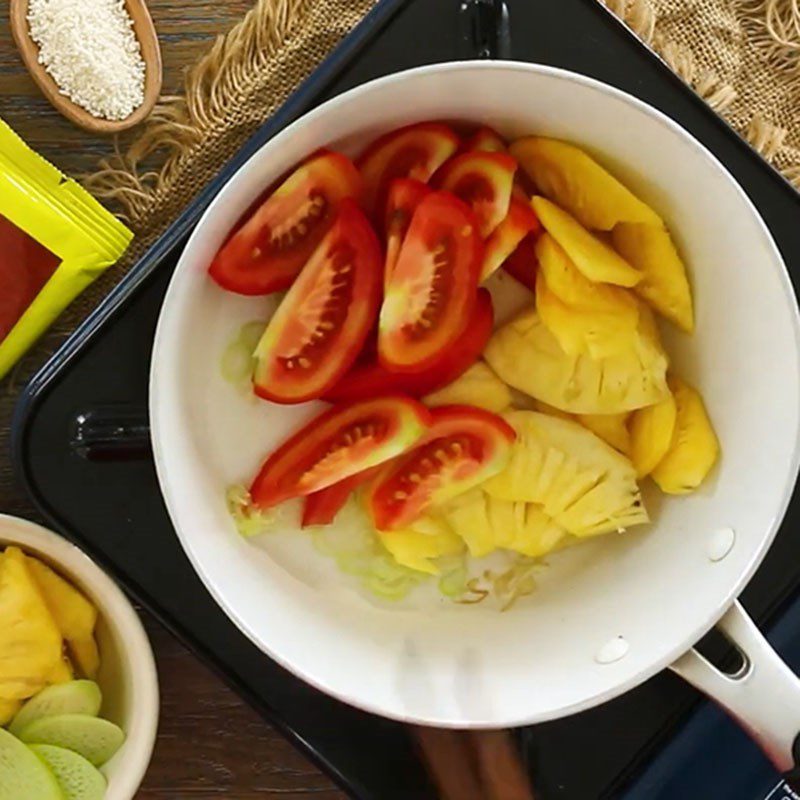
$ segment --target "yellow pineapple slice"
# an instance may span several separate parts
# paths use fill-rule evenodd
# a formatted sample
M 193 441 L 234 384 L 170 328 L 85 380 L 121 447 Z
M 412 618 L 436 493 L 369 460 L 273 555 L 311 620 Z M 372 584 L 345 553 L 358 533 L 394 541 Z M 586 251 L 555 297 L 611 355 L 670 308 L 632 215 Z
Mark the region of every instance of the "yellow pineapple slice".
M 71 662 L 68 657 L 62 656 L 57 665 L 48 677 L 47 684 L 57 684 L 69 682 L 74 678 L 74 670 Z
M 565 251 L 551 235 L 543 233 L 536 242 L 535 249 L 541 272 L 550 290 L 567 305 L 580 310 L 607 313 L 618 317 L 631 328 L 635 328 L 638 320 L 639 306 L 634 297 L 625 289 L 608 284 L 593 282 L 583 275 Z
M 15 716 L 23 704 L 23 701 L 19 699 L 8 699 L 0 698 L 0 727 L 6 726 Z
M 575 421 L 576 417 L 569 413 L 561 410 L 539 400 L 534 400 L 533 404 L 536 411 L 563 419 Z
M 675 399 L 671 393 L 658 403 L 632 412 L 629 425 L 630 435 L 630 456 L 640 478 L 650 474 L 666 454 L 671 445 L 676 422 L 677 410 Z
M 646 307 L 641 305 L 638 331 L 629 350 L 606 358 L 594 359 L 587 354 L 571 356 L 564 351 L 533 308 L 525 311 L 494 333 L 485 350 L 484 357 L 501 380 L 538 400 L 566 412 L 580 414 L 613 414 L 626 412 L 659 402 L 668 392 L 666 380 L 667 357 L 659 341 L 656 329 Z
M 470 554 L 475 557 L 482 557 L 494 551 L 498 547 L 492 526 L 488 516 L 487 498 L 482 489 L 476 488 L 459 496 L 446 505 L 441 511 L 448 525 L 466 544 Z
M 636 317 L 631 325 L 628 319 L 611 313 L 580 309 L 568 306 L 549 289 L 541 271 L 536 278 L 536 308 L 542 321 L 558 341 L 562 349 L 571 357 L 587 353 L 595 359 L 611 356 L 630 349 L 636 334 Z
M 544 512 L 540 505 L 502 500 L 488 495 L 479 488 L 454 499 L 443 511 L 450 528 L 464 539 L 471 555 L 478 557 L 484 556 L 501 547 L 534 557 L 542 556 L 562 546 L 569 537 L 566 531 Z
M 93 635 L 82 639 L 73 639 L 68 642 L 68 647 L 72 660 L 79 674 L 86 678 L 93 679 L 96 677 L 100 666 L 100 654 L 96 640 Z
M 611 230 L 619 222 L 635 222 L 661 225 L 661 219 L 652 209 L 639 199 L 589 155 L 574 145 L 554 139 L 531 136 L 515 141 L 508 149 L 535 184 L 539 192 L 570 212 L 585 227 L 602 230 Z
M 29 568 L 62 635 L 66 640 L 87 638 L 93 633 L 97 618 L 97 610 L 82 593 L 48 566 L 36 558 L 28 557 Z
M 666 228 L 662 225 L 657 226 L 634 223 L 621 223 L 613 229 L 613 243 L 618 252 L 644 276 L 634 290 L 657 311 L 684 331 L 691 333 L 694 328 L 694 317 L 691 291 L 685 267 Z
M 624 455 L 630 455 L 631 440 L 628 427 L 629 413 L 602 415 L 595 414 L 587 415 L 578 415 L 577 420 L 596 435 Z
M 484 361 L 478 361 L 453 382 L 423 398 L 423 402 L 430 407 L 454 404 L 466 404 L 479 407 L 495 413 L 501 412 L 510 406 L 512 399 L 510 389 L 504 384 Z
M 530 411 L 511 411 L 503 416 L 516 429 L 518 437 L 512 448 L 511 460 L 505 470 L 487 481 L 482 488 L 488 495 L 499 500 L 537 504 L 547 517 L 573 535 L 580 537 L 618 530 L 648 521 L 637 484 L 635 471 L 629 460 L 577 423 Z
M 22 552 L 16 547 L 8 547 L 0 557 L 0 697 L 9 700 L 26 699 L 42 689 L 57 666 L 62 654 L 62 637 L 29 570 L 27 560 Z
M 433 560 L 440 557 L 460 553 L 464 547 L 462 539 L 454 533 L 445 521 L 431 516 L 424 516 L 415 521 L 412 528 L 390 531 L 377 531 L 378 537 L 384 546 L 399 564 L 429 574 L 439 574 L 440 570 Z
M 651 473 L 651 476 L 664 493 L 675 494 L 688 493 L 699 487 L 719 457 L 719 443 L 701 397 L 697 391 L 672 375 L 669 382 L 678 408 L 673 436 L 668 452 Z
M 509 549 L 533 558 L 538 558 L 561 548 L 570 537 L 566 530 L 545 513 L 541 506 L 535 503 L 513 503 L 517 513 L 517 524 L 514 531 L 514 538 L 505 546 Z M 503 503 L 502 500 L 490 499 L 490 504 Z
M 541 196 L 532 198 L 532 205 L 543 226 L 556 242 L 561 246 L 580 272 L 590 281 L 608 283 L 628 287 L 635 286 L 642 278 L 642 274 L 634 268 L 611 247 L 580 224 L 575 218 L 558 206 Z

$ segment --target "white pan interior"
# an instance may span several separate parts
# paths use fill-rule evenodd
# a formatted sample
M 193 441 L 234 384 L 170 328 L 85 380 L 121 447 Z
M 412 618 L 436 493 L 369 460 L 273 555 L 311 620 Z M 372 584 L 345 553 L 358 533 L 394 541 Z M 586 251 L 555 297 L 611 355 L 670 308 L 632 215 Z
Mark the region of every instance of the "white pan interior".
M 397 75 L 355 89 L 310 113 L 270 142 L 241 169 L 211 205 L 187 246 L 167 296 L 155 344 L 151 394 L 151 415 L 158 473 L 172 519 L 187 553 L 207 587 L 236 624 L 264 651 L 311 683 L 351 703 L 387 716 L 452 726 L 502 726 L 540 721 L 592 706 L 645 680 L 694 643 L 734 599 L 761 559 L 785 510 L 797 472 L 798 414 L 798 325 L 794 295 L 774 243 L 751 203 L 720 164 L 677 125 L 644 104 L 592 80 L 551 68 L 495 62 L 441 65 Z M 696 299 L 697 333 L 692 339 L 664 332 L 679 372 L 701 387 L 723 446 L 723 457 L 714 475 L 697 495 L 650 504 L 655 523 L 623 536 L 609 536 L 551 558 L 535 593 L 506 613 L 432 598 L 385 606 L 368 599 L 291 523 L 254 543 L 239 539 L 225 510 L 224 491 L 229 484 L 248 480 L 268 452 L 318 408 L 312 404 L 287 409 L 247 397 L 222 380 L 219 364 L 225 345 L 245 321 L 267 318 L 272 300 L 240 298 L 220 291 L 206 276 L 207 265 L 230 227 L 268 184 L 311 151 L 323 144 L 353 154 L 377 135 L 402 124 L 434 118 L 488 123 L 510 138 L 530 133 L 566 138 L 590 149 L 667 220 L 689 265 Z M 721 529 L 733 529 L 735 544 L 723 560 L 709 559 L 709 545 Z M 624 637 L 628 653 L 610 664 L 597 657 L 615 637 Z

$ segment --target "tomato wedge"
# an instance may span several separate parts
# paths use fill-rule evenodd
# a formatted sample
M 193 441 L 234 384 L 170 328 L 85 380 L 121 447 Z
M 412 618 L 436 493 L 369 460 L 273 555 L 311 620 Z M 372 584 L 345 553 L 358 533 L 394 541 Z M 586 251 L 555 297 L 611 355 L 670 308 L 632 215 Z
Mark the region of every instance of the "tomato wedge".
M 526 235 L 533 233 L 538 234 L 541 229 L 541 225 L 530 203 L 520 200 L 512 195 L 507 216 L 492 233 L 487 241 L 480 279 L 482 281 L 486 279 L 506 261 Z
M 385 207 L 389 185 L 395 178 L 411 178 L 425 183 L 441 165 L 456 152 L 459 145 L 459 138 L 451 128 L 441 123 L 425 122 L 400 128 L 381 137 L 368 147 L 357 161 L 365 186 L 365 208 L 374 215 L 380 215 Z
M 253 504 L 261 508 L 268 508 L 291 498 L 311 494 L 389 460 L 411 448 L 427 431 L 431 422 L 431 413 L 417 401 L 403 396 L 386 396 L 362 402 L 334 407 L 317 416 L 292 436 L 266 460 L 250 489 Z
M 501 267 L 520 283 L 531 291 L 535 293 L 536 279 L 538 268 L 538 259 L 535 247 L 537 236 L 542 231 L 538 230 L 528 234 L 522 239 L 516 248 L 508 257 Z
M 298 403 L 319 397 L 334 385 L 355 361 L 375 321 L 380 300 L 382 261 L 379 243 L 365 216 L 352 199 L 342 201 L 336 221 L 301 272 L 270 321 L 255 351 L 254 391 L 261 397 L 279 403 Z
M 373 478 L 382 467 L 377 466 L 351 476 L 317 492 L 307 495 L 304 499 L 303 512 L 301 526 L 306 527 L 318 525 L 328 525 L 332 523 L 338 513 L 344 506 L 353 492 Z
M 403 178 L 394 180 L 389 184 L 385 224 L 386 246 L 386 256 L 384 274 L 385 285 L 387 286 L 397 261 L 402 243 L 409 229 L 414 212 L 420 203 L 432 191 L 427 185 L 417 180 Z
M 490 412 L 469 406 L 452 405 L 432 410 L 433 424 L 422 445 L 383 468 L 368 489 L 367 506 L 378 531 L 389 531 L 407 526 L 433 505 L 440 504 L 476 486 L 502 470 L 508 462 L 516 435 L 512 427 L 500 417 Z
M 482 126 L 465 141 L 462 149 L 466 152 L 476 151 L 491 152 L 506 152 L 507 148 L 505 140 L 492 128 L 488 126 Z
M 483 245 L 479 236 L 475 216 L 465 204 L 447 192 L 433 192 L 421 202 L 414 215 L 384 297 L 379 320 L 378 349 L 380 362 L 387 370 L 399 372 L 423 372 L 439 361 L 460 335 L 473 312 L 478 278 L 483 256 Z
M 339 205 L 344 198 L 358 198 L 362 190 L 361 177 L 351 161 L 339 153 L 322 151 L 297 168 L 252 214 L 225 243 L 215 257 L 209 269 L 210 276 L 222 287 L 233 292 L 249 295 L 266 294 L 288 288 L 333 223 Z
M 517 166 L 516 160 L 506 153 L 477 151 L 464 153 L 455 157 L 445 164 L 434 179 L 439 189 L 451 192 L 469 205 L 477 217 L 481 235 L 485 240 L 507 215 Z
M 423 372 L 415 373 L 391 372 L 375 361 L 355 365 L 323 398 L 330 402 L 358 400 L 388 392 L 397 392 L 420 398 L 452 382 L 477 361 L 489 340 L 493 329 L 493 310 L 490 292 L 485 289 L 479 289 L 474 310 L 467 325 L 446 353 Z

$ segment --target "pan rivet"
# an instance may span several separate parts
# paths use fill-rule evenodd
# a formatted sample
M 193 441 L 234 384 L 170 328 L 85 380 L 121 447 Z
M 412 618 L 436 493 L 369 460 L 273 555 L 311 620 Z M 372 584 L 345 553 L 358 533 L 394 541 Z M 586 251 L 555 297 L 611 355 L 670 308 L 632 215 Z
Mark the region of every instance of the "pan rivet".
M 713 531 L 706 544 L 706 554 L 710 561 L 715 562 L 721 561 L 729 554 L 733 547 L 735 542 L 735 531 L 731 528 L 727 527 Z
M 600 647 L 594 657 L 595 661 L 600 664 L 609 664 L 621 660 L 627 653 L 630 647 L 626 639 L 622 636 L 616 636 L 608 641 Z

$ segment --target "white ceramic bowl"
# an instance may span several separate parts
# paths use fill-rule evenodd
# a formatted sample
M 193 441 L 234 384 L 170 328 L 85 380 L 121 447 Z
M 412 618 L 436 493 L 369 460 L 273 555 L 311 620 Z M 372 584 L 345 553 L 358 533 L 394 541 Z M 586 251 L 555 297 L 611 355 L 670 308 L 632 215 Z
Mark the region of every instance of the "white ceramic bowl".
M 0 514 L 0 548 L 14 544 L 24 551 L 45 561 L 87 595 L 99 611 L 96 633 L 101 657 L 101 666 L 97 679 L 103 694 L 102 716 L 116 723 L 125 731 L 126 739 L 121 749 L 102 769 L 109 783 L 105 800 L 132 800 L 141 784 L 150 761 L 157 733 L 159 710 L 159 695 L 156 668 L 151 646 L 136 611 L 117 585 L 83 552 L 65 539 L 32 522 Z
M 797 307 L 782 260 L 755 207 L 719 161 L 679 125 L 643 102 L 597 81 L 550 67 L 499 62 L 468 62 L 433 66 L 391 76 L 351 90 L 307 114 L 265 145 L 228 183 L 208 209 L 187 246 L 166 297 L 154 351 L 150 402 L 156 463 L 167 506 L 184 547 L 204 583 L 232 620 L 264 651 L 310 683 L 352 704 L 391 717 L 439 725 L 496 727 L 542 721 L 590 707 L 643 682 L 692 646 L 732 603 L 766 552 L 786 507 L 797 472 L 800 393 Z M 206 275 L 209 262 L 233 224 L 268 185 L 313 150 L 326 145 L 353 155 L 381 133 L 426 118 L 489 124 L 510 138 L 533 133 L 567 139 L 587 148 L 666 219 L 689 266 L 696 304 L 697 332 L 691 339 L 662 326 L 677 372 L 701 388 L 722 444 L 722 462 L 699 492 L 684 498 L 651 498 L 652 525 L 621 536 L 606 536 L 553 557 L 535 593 L 506 613 L 453 605 L 436 598 L 390 606 L 369 601 L 311 545 L 310 537 L 291 525 L 254 543 L 238 537 L 224 507 L 224 487 L 250 479 L 267 453 L 320 408 L 314 404 L 285 408 L 245 397 L 222 380 L 219 364 L 226 344 L 244 322 L 267 317 L 272 299 L 238 297 L 218 289 Z M 722 561 L 708 558 L 709 544 L 721 528 L 733 528 L 736 542 Z M 619 635 L 629 645 L 612 664 L 604 655 Z

